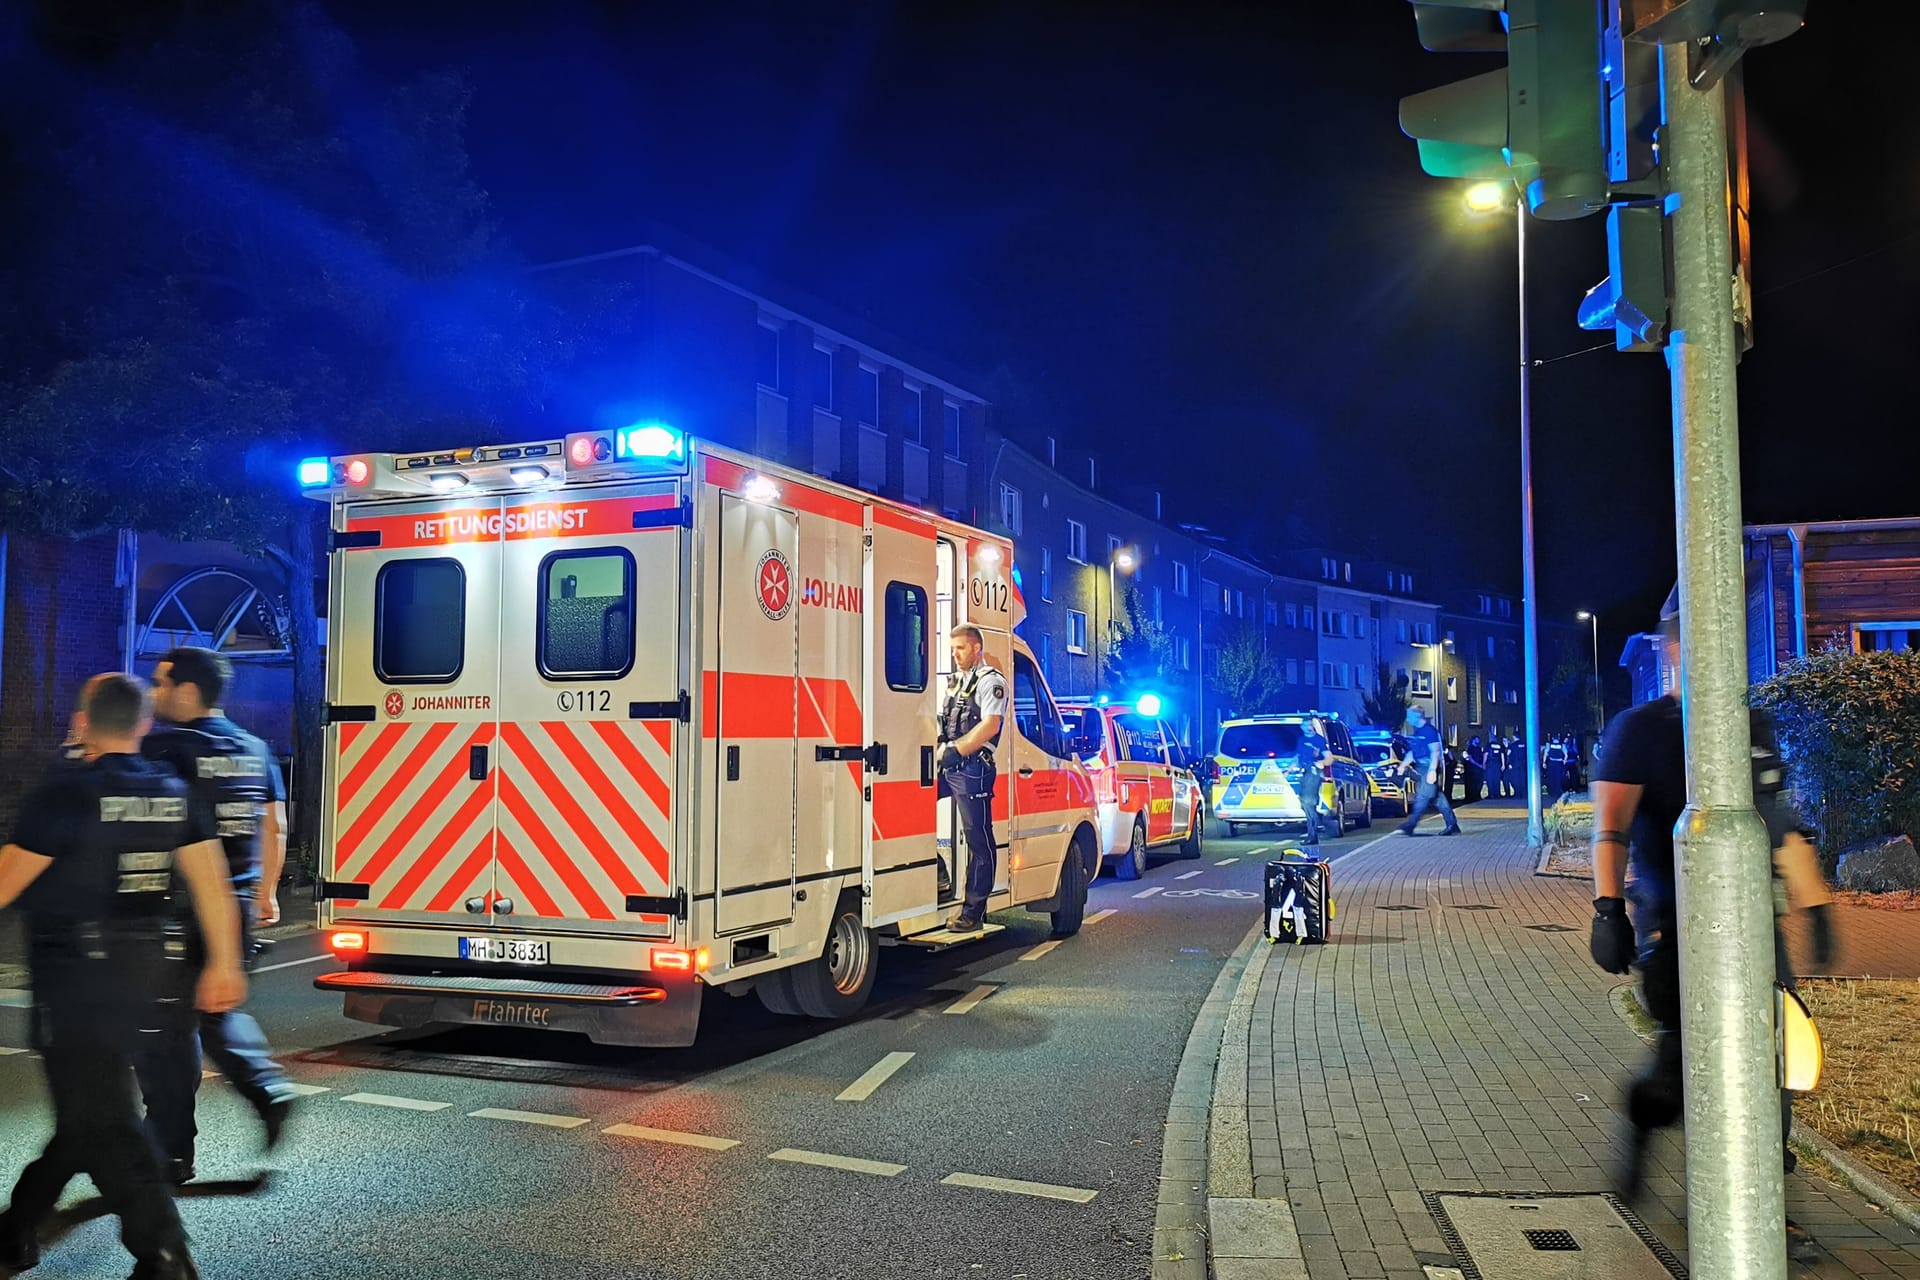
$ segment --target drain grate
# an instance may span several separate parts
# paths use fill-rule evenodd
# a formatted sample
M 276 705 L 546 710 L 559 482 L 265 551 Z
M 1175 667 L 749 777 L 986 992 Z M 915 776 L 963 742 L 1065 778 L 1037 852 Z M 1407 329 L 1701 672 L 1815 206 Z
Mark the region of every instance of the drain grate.
M 1524 926 L 1529 930 L 1547 933 L 1560 933 L 1574 931 L 1569 927 L 1556 924 L 1541 924 L 1537 925 Z
M 1404 904 L 1396 904 L 1394 905 L 1384 905 L 1377 909 L 1384 911 L 1392 911 L 1397 912 L 1422 910 L 1420 906 Z
M 1455 904 L 1455 909 L 1466 911 L 1496 911 L 1501 909 L 1498 905 L 1479 903 L 1477 904 Z
M 1464 1280 L 1687 1280 L 1688 1272 L 1673 1252 L 1624 1204 L 1611 1195 L 1575 1194 L 1536 1194 L 1462 1193 L 1427 1193 L 1424 1198 Z

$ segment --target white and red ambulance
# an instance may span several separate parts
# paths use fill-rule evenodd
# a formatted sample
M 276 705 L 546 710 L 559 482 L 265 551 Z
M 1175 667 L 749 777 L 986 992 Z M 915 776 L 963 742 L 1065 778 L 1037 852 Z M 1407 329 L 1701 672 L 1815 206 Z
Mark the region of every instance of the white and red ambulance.
M 347 1016 L 387 1025 L 494 1024 L 576 1031 L 616 1045 L 691 1044 L 705 989 L 752 990 L 775 1012 L 840 1018 L 867 1001 L 881 942 L 954 943 L 943 924 L 962 886 L 952 806 L 938 797 L 934 744 L 953 624 L 973 623 L 1012 687 L 993 816 L 1001 850 L 990 907 L 1050 912 L 1056 933 L 1076 932 L 1099 855 L 1091 784 L 1032 653 L 1013 633 L 1020 607 L 1006 538 L 646 424 L 541 442 L 414 455 L 363 453 L 301 463 L 302 489 L 332 506 L 320 922 L 348 969 L 319 977 L 317 986 L 344 994 Z
M 1204 850 L 1205 808 L 1201 787 L 1186 765 L 1176 734 L 1159 718 L 1161 709 L 1158 695 L 1146 694 L 1134 700 L 1116 702 L 1105 698 L 1064 699 L 1061 706 L 1079 735 L 1078 751 L 1093 783 L 1099 819 L 1101 857 L 1121 880 L 1136 880 L 1145 872 L 1149 850 L 1177 849 L 1182 857 L 1199 858 Z

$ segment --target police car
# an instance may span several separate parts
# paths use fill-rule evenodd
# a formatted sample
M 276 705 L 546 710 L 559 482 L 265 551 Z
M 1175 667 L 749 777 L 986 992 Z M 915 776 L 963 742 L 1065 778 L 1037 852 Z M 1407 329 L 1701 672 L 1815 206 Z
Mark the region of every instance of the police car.
M 1186 766 L 1176 736 L 1159 717 L 1161 703 L 1157 695 L 1146 694 L 1131 702 L 1114 702 L 1103 699 L 1065 699 L 1060 710 L 1079 734 L 1078 755 L 1094 785 L 1102 862 L 1112 866 L 1118 879 L 1135 880 L 1144 873 L 1149 850 L 1176 848 L 1186 858 L 1201 856 L 1205 826 L 1205 802 L 1200 786 Z
M 1212 814 L 1235 836 L 1242 826 L 1303 823 L 1306 815 L 1301 803 L 1302 769 L 1296 757 L 1307 721 L 1318 718 L 1324 723 L 1331 756 L 1335 796 L 1331 818 L 1333 835 L 1342 835 L 1350 827 L 1370 827 L 1372 819 L 1371 782 L 1357 758 L 1348 728 L 1334 713 L 1300 712 L 1233 719 L 1222 723 L 1216 753 L 1218 776 L 1213 788 Z
M 1368 775 L 1371 804 L 1377 809 L 1384 806 L 1400 818 L 1409 815 L 1417 787 L 1412 771 L 1403 772 L 1398 765 L 1408 749 L 1404 738 L 1390 730 L 1378 728 L 1356 728 L 1351 733 L 1355 757 Z

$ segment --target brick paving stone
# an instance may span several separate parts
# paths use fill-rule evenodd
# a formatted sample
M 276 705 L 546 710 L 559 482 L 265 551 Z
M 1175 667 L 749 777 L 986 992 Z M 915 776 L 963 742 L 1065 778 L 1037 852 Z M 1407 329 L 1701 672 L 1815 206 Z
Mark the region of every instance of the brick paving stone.
M 1249 1026 L 1248 1119 L 1254 1143 L 1256 1194 L 1289 1198 L 1310 1280 L 1421 1280 L 1420 1263 L 1444 1258 L 1447 1250 L 1419 1192 L 1442 1190 L 1604 1192 L 1621 1151 L 1620 1084 L 1644 1059 L 1646 1048 L 1611 1005 L 1622 979 L 1601 973 L 1585 954 L 1591 889 L 1578 880 L 1535 876 L 1522 821 L 1478 819 L 1463 810 L 1468 835 L 1454 840 L 1393 838 L 1335 860 L 1333 872 L 1340 910 L 1330 946 L 1273 951 L 1256 991 Z M 1821 1262 L 1792 1272 L 1798 1278 L 1920 1277 L 1920 1236 L 1841 1188 L 1797 1174 L 1789 1179 L 1789 1208 L 1824 1244 Z M 1920 914 L 1841 909 L 1842 971 L 1920 976 Z M 1650 1152 L 1648 1193 L 1637 1209 L 1651 1230 L 1685 1258 L 1684 1149 L 1678 1133 L 1658 1138 Z M 1375 945 L 1342 945 L 1342 934 L 1385 940 Z M 1562 924 L 1565 934 L 1529 932 L 1532 924 Z M 1386 904 L 1416 904 L 1421 912 L 1382 912 Z M 1493 911 L 1450 910 L 1469 903 L 1491 903 Z M 1216 1266 L 1217 1280 L 1239 1277 Z

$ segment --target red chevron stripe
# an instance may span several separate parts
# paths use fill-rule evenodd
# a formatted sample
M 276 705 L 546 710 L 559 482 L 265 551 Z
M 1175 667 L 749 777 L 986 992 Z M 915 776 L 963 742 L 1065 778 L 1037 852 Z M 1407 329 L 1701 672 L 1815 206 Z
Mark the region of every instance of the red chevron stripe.
M 671 722 L 658 720 L 657 721 L 643 721 L 642 725 L 654 738 L 664 752 L 671 756 L 673 728 Z
M 591 726 L 641 786 L 662 817 L 671 818 L 672 814 L 670 789 L 619 724 L 608 721 L 594 721 Z
M 341 782 L 338 791 L 338 808 L 343 812 L 351 806 L 361 790 L 398 743 L 406 737 L 407 725 L 388 725 L 373 728 L 374 736 L 367 748 Z M 351 741 L 343 736 L 341 746 L 342 758 Z M 366 725 L 356 723 L 345 725 L 344 729 L 365 729 Z
M 511 745 L 515 762 L 526 771 L 528 780 L 558 812 L 574 840 L 586 849 L 623 895 L 642 892 L 638 878 L 624 863 L 611 843 L 534 746 L 521 724 L 507 724 L 502 727 Z M 613 789 L 590 759 L 586 758 L 584 770 L 580 759 L 569 756 L 570 762 L 581 774 L 581 783 L 608 791 Z M 586 757 L 570 737 L 564 743 L 556 733 L 553 738 L 564 753 L 571 745 L 575 756 Z
M 506 871 L 511 882 L 527 903 L 533 907 L 535 916 L 560 919 L 564 913 L 546 891 L 503 830 L 496 840 L 497 857 L 501 868 Z M 503 793 L 508 789 L 503 785 Z
M 424 908 L 430 912 L 448 912 L 474 884 L 476 878 L 492 864 L 495 854 L 495 834 L 490 828 L 482 836 L 478 844 L 447 880 L 440 891 Z
M 610 920 L 614 917 L 591 884 L 568 857 L 560 844 L 534 811 L 510 773 L 503 769 L 500 779 L 502 802 L 540 856 L 562 880 L 588 918 Z M 503 830 L 500 843 L 502 864 L 506 865 L 507 842 Z M 515 753 L 524 763 L 526 748 L 515 746 Z M 558 916 L 566 914 L 556 909 L 542 914 Z M 518 726 L 506 725 L 510 732 Z M 637 888 L 624 892 L 639 892 Z
M 574 728 L 567 723 L 555 722 L 542 725 L 588 787 L 601 801 L 631 843 L 664 880 L 668 860 L 666 851 L 645 821 L 576 735 Z M 640 893 L 643 887 L 619 852 L 603 840 L 590 840 L 587 845 L 604 870 L 624 895 Z
M 380 792 L 360 812 L 336 845 L 336 865 L 345 866 L 358 852 L 360 846 L 427 766 L 440 747 L 457 727 L 451 721 L 431 725 L 421 744 L 409 753 Z M 391 736 L 396 741 L 406 733 L 403 729 Z M 390 752 L 393 745 L 385 745 Z
M 455 813 L 414 860 L 411 867 L 395 887 L 378 905 L 379 910 L 406 910 L 406 903 L 444 861 L 457 842 L 470 833 L 477 819 L 488 812 L 494 799 L 492 786 L 477 785 Z
M 343 754 L 357 739 L 363 730 L 367 728 L 367 722 L 357 721 L 350 721 L 341 725 L 340 734 L 340 747 Z
M 359 871 L 358 877 L 366 883 L 375 883 L 404 851 L 411 840 L 419 838 L 421 824 L 428 821 L 457 786 L 465 781 L 477 790 L 485 790 L 484 785 L 471 783 L 468 774 L 467 749 L 492 741 L 495 726 L 490 722 L 479 725 L 459 750 L 444 763 L 438 776 L 432 779 L 418 799 L 409 805 L 407 817 L 391 831 L 386 839 Z M 389 806 L 381 804 L 375 807 L 382 812 Z

